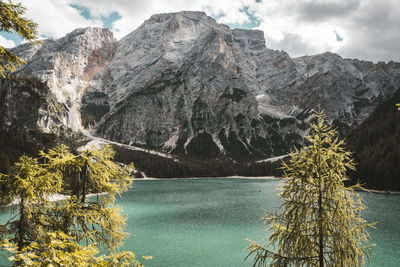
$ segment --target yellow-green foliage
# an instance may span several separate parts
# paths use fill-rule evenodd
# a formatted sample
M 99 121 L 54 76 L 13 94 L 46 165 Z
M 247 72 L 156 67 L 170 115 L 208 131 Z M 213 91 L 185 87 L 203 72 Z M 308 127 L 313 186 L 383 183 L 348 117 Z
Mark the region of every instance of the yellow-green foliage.
M 125 218 L 120 215 L 119 208 L 111 205 L 114 203 L 116 194 L 119 194 L 128 189 L 131 184 L 130 172 L 134 166 L 129 166 L 125 168 L 120 167 L 117 163 L 113 162 L 114 152 L 110 146 L 105 146 L 101 149 L 97 150 L 86 150 L 77 155 L 71 154 L 65 146 L 61 146 L 46 153 L 42 153 L 42 157 L 46 159 L 50 167 L 63 170 L 64 174 L 64 178 L 67 182 L 66 191 L 71 197 L 65 200 L 53 203 L 53 206 L 50 212 L 51 216 L 43 217 L 44 223 L 58 226 L 57 230 L 62 230 L 63 232 L 89 244 L 93 242 L 103 245 L 112 250 L 119 246 L 126 235 L 123 231 L 125 223 Z M 89 198 L 85 197 L 90 193 L 103 193 L 95 198 Z
M 107 256 L 103 255 L 98 256 L 99 250 L 95 245 L 83 246 L 74 239 L 59 231 L 51 233 L 45 233 L 40 242 L 33 242 L 19 252 L 15 245 L 6 240 L 3 245 L 5 249 L 13 254 L 13 256 L 9 257 L 9 260 L 17 262 L 19 266 L 71 266 L 88 267 L 129 266 L 142 267 L 143 265 L 137 260 L 135 255 L 133 252 L 125 251 L 111 254 Z M 145 259 L 151 259 L 151 257 L 142 257 Z
M 364 220 L 361 216 L 361 212 L 365 207 L 355 189 L 360 189 L 359 185 L 345 188 L 344 183 L 348 179 L 346 175 L 346 169 L 354 169 L 354 164 L 350 152 L 344 151 L 344 143 L 337 138 L 337 132 L 325 123 L 323 112 L 319 112 L 317 125 L 312 125 L 312 132 L 307 138 L 312 145 L 291 153 L 291 160 L 287 163 L 283 163 L 284 178 L 280 196 L 283 200 L 281 207 L 282 214 L 274 214 L 267 211 L 265 221 L 272 233 L 269 237 L 269 245 L 265 247 L 251 240 L 249 256 L 255 253 L 254 266 L 359 266 L 364 263 L 364 254 L 369 257 L 370 247 L 367 243 L 369 238 L 366 228 L 373 225 Z M 269 246 L 276 249 L 268 249 Z
M 128 189 L 132 182 L 131 172 L 134 166 L 123 167 L 112 161 L 114 153 L 110 146 L 105 146 L 101 149 L 93 150 L 87 150 L 74 154 L 69 151 L 68 147 L 62 145 L 46 153 L 42 151 L 39 159 L 23 156 L 13 167 L 9 175 L 0 175 L 0 187 L 1 191 L 0 200 L 2 204 L 9 204 L 16 199 L 20 201 L 13 209 L 14 217 L 4 225 L 0 225 L 0 232 L 3 243 L 2 248 L 14 253 L 14 259 L 18 265 L 50 266 L 50 264 L 62 265 L 66 261 L 73 259 L 80 264 L 74 266 L 125 266 L 140 266 L 132 252 L 115 252 L 126 236 L 124 229 L 126 219 L 120 213 L 120 209 L 113 205 L 116 195 L 121 193 Z M 97 246 L 103 246 L 109 250 L 110 256 L 97 257 Z M 61 193 L 69 195 L 63 200 L 55 202 L 49 201 L 50 197 Z M 94 197 L 86 197 L 91 193 L 101 193 Z M 49 264 L 39 265 L 45 261 Z
M 11 33 L 16 33 L 24 39 L 30 42 L 38 38 L 37 26 L 38 25 L 31 20 L 23 17 L 26 10 L 20 3 L 15 4 L 10 0 L 6 1 L 0 1 L 0 31 L 3 31 Z M 4 47 L 0 46 L 0 75 L 4 77 L 4 72 L 8 70 L 10 71 L 14 71 L 16 66 L 19 66 L 25 63 L 25 62 L 18 58 L 15 53 L 7 50 Z

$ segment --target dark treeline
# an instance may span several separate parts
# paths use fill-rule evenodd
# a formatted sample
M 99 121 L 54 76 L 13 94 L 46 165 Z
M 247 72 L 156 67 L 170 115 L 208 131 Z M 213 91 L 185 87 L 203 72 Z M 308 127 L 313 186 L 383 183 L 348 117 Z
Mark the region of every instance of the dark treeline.
M 400 103 L 400 90 L 398 90 L 392 98 L 379 105 L 369 118 L 365 121 L 355 130 L 349 135 L 347 141 L 349 150 L 354 152 L 355 161 L 358 163 L 356 172 L 349 173 L 353 180 L 359 179 L 361 182 L 365 183 L 365 187 L 369 188 L 385 190 L 395 190 L 400 191 L 400 112 L 397 110 L 396 103 Z
M 282 163 L 281 159 L 273 162 L 257 162 L 243 163 L 239 164 L 237 174 L 241 176 L 271 176 L 282 177 L 283 174 L 281 169 Z
M 276 162 L 250 163 L 246 162 L 236 163 L 229 160 L 213 160 L 207 161 L 203 159 L 198 159 L 187 157 L 179 157 L 179 161 L 154 155 L 141 151 L 134 151 L 117 146 L 113 147 L 116 152 L 115 161 L 127 164 L 133 162 L 138 170 L 144 172 L 148 177 L 163 178 L 174 178 L 197 177 L 220 177 L 237 175 L 244 176 L 281 176 L 281 171 L 279 168 L 281 165 L 280 161 Z
M 24 155 L 33 156 L 37 156 L 40 150 L 47 149 L 53 147 L 57 142 L 57 137 L 52 134 L 45 134 L 37 131 L 20 129 L 19 128 L 8 130 L 0 129 L 0 173 L 8 173 L 9 170 L 13 163 L 17 161 L 20 156 Z
M 196 177 L 219 176 L 227 176 L 232 174 L 233 163 L 228 161 L 212 161 L 196 160 L 194 159 L 181 161 L 177 162 L 172 159 L 150 154 L 142 151 L 134 151 L 117 146 L 112 146 L 116 152 L 115 161 L 127 164 L 133 162 L 137 169 L 144 172 L 147 176 L 160 178 L 185 177 L 191 177 L 198 176 Z

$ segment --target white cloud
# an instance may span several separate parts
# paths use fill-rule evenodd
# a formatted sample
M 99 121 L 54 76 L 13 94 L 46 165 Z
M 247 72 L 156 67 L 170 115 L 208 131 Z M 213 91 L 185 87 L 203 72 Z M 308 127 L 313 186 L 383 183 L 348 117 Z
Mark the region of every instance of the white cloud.
M 141 1 L 121 0 L 117 1 L 99 0 L 95 1 L 89 0 L 70 0 L 71 3 L 78 4 L 87 7 L 91 10 L 91 14 L 95 16 L 106 16 L 111 12 L 117 12 L 122 18 L 113 23 L 113 27 L 114 35 L 119 39 L 130 33 L 142 24 L 147 19 L 152 15 L 158 13 L 174 12 L 184 10 L 201 10 L 201 5 L 198 4 L 199 1 L 188 1 L 184 0 L 168 1 L 157 1 L 153 0 Z
M 385 60 L 391 60 L 400 61 L 400 54 L 397 49 L 400 45 L 400 36 L 398 29 L 400 22 L 400 1 L 392 0 L 299 0 L 295 2 L 290 0 L 277 0 L 273 1 L 265 1 L 261 4 L 254 5 L 254 13 L 262 22 L 258 28 L 264 31 L 268 47 L 286 51 L 292 56 L 297 56 L 321 53 L 328 51 L 337 53 L 344 57 L 365 59 L 374 61 Z M 343 40 L 339 42 L 336 38 L 337 32 Z
M 333 52 L 337 52 L 341 46 L 345 45 L 346 35 L 340 24 L 334 21 L 322 17 L 316 22 L 310 18 L 304 19 L 301 10 L 306 13 L 312 14 L 310 10 L 305 7 L 311 4 L 318 6 L 318 1 L 310 1 L 306 0 L 294 2 L 287 0 L 279 1 L 268 1 L 268 4 L 259 4 L 255 9 L 255 13 L 262 22 L 257 28 L 263 30 L 266 38 L 267 46 L 274 49 L 284 50 L 294 57 L 310 54 L 322 53 L 328 51 Z M 336 32 L 340 33 L 344 40 L 339 43 L 336 38 Z M 330 1 L 325 1 L 323 7 L 329 10 L 327 6 Z M 336 5 L 341 2 L 337 0 L 334 4 Z M 314 16 L 317 17 L 319 13 Z
M 10 40 L 7 39 L 0 35 L 0 46 L 1 46 L 5 48 L 11 48 L 15 46 L 15 45 L 14 41 Z
M 86 19 L 80 15 L 79 11 L 71 7 L 69 0 L 19 0 L 27 9 L 26 16 L 37 22 L 40 35 L 56 38 L 61 37 L 79 27 L 102 27 L 103 23 L 99 20 L 94 20 Z
M 345 32 L 340 26 L 327 22 L 315 24 L 296 22 L 293 17 L 286 16 L 282 20 L 282 17 L 266 17 L 258 28 L 264 31 L 267 45 L 269 48 L 286 50 L 291 56 L 295 57 L 307 54 L 311 54 L 322 53 L 328 51 L 333 52 L 337 52 L 340 47 L 346 44 L 346 37 Z M 343 42 L 338 42 L 336 38 L 336 32 L 344 33 L 340 36 L 344 38 Z
M 356 57 L 373 60 L 388 60 L 392 59 L 400 61 L 400 54 L 397 49 L 400 45 L 400 35 L 397 30 L 400 23 L 400 1 L 394 0 L 296 0 L 264 0 L 258 3 L 254 0 L 124 0 L 22 0 L 22 4 L 28 8 L 27 16 L 39 23 L 40 34 L 57 38 L 78 27 L 97 26 L 102 26 L 101 17 L 117 12 L 122 18 L 113 23 L 114 35 L 119 39 L 133 31 L 153 14 L 189 10 L 205 11 L 208 15 L 218 18 L 219 23 L 239 25 L 250 21 L 250 17 L 245 13 L 244 9 L 262 23 L 258 28 L 264 31 L 268 48 L 281 49 L 285 50 L 292 56 L 321 53 L 328 51 L 336 52 L 345 57 Z M 76 9 L 72 8 L 69 4 L 75 4 L 89 8 L 93 20 L 82 17 Z M 343 42 L 337 42 L 336 32 L 343 38 Z
M 140 0 L 121 0 L 117 1 L 99 0 L 95 1 L 91 0 L 69 0 L 73 3 L 88 7 L 97 16 L 106 15 L 113 11 L 117 12 L 123 18 L 113 23 L 113 29 L 115 36 L 119 39 L 133 31 L 152 15 L 157 13 L 178 12 L 183 10 L 194 11 L 204 11 L 209 15 L 215 17 L 219 17 L 218 22 L 228 24 L 242 24 L 250 21 L 248 16 L 243 12 L 243 8 L 251 4 L 255 3 L 255 0 L 205 0 L 148 0 L 144 1 Z

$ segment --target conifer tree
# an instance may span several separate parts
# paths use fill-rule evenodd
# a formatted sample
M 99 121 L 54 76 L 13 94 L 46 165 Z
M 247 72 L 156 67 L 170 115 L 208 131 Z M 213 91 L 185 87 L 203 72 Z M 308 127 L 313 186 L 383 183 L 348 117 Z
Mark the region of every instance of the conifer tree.
M 369 238 L 366 228 L 374 225 L 365 221 L 361 216 L 361 211 L 365 208 L 359 195 L 355 190 L 361 188 L 359 184 L 346 188 L 343 183 L 348 180 L 346 170 L 355 168 L 350 152 L 345 151 L 343 141 L 338 139 L 337 131 L 328 126 L 324 120 L 324 114 L 320 110 L 317 123 L 313 125 L 311 134 L 305 138 L 312 144 L 290 154 L 291 158 L 288 163 L 283 163 L 284 177 L 280 197 L 283 201 L 281 208 L 281 214 L 266 212 L 265 221 L 271 232 L 268 246 L 264 246 L 250 240 L 249 255 L 255 254 L 254 266 L 359 266 L 364 263 L 364 256 L 369 257 L 370 247 L 367 243 Z
M 121 215 L 118 207 L 112 206 L 115 200 L 116 195 L 120 194 L 128 189 L 132 182 L 131 173 L 133 166 L 128 166 L 123 168 L 116 163 L 112 161 L 115 153 L 109 144 L 100 149 L 90 150 L 85 150 L 76 155 L 72 154 L 66 146 L 61 146 L 46 153 L 42 153 L 42 157 L 46 159 L 49 165 L 54 167 L 63 171 L 65 184 L 64 190 L 71 197 L 62 201 L 54 203 L 50 213 L 52 215 L 42 219 L 47 220 L 46 224 L 55 226 L 54 230 L 59 230 L 70 236 L 74 237 L 78 242 L 84 242 L 88 245 L 92 243 L 96 243 L 112 250 L 118 247 L 126 236 L 123 230 L 125 225 L 125 218 Z M 86 197 L 91 193 L 102 193 L 94 198 Z
M 123 167 L 112 161 L 114 153 L 110 146 L 105 146 L 101 149 L 85 150 L 77 154 L 71 153 L 67 147 L 62 145 L 46 153 L 42 151 L 39 159 L 23 156 L 12 168 L 9 175 L 0 174 L 0 204 L 7 205 L 17 200 L 17 205 L 12 208 L 14 215 L 8 222 L 0 226 L 0 248 L 10 252 L 14 255 L 11 259 L 15 261 L 15 265 L 32 266 L 43 266 L 42 263 L 47 262 L 47 266 L 99 266 L 141 266 L 132 252 L 117 252 L 118 247 L 126 236 L 124 232 L 125 218 L 120 214 L 120 210 L 113 205 L 116 195 L 128 189 L 132 182 L 131 173 L 133 166 Z M 110 250 L 109 256 L 98 256 L 98 246 L 104 246 Z M 59 201 L 53 202 L 50 197 L 64 193 L 66 199 Z M 91 193 L 102 193 L 94 198 L 87 197 Z M 69 259 L 76 259 L 72 263 Z M 147 259 L 152 257 L 143 257 Z
M 10 33 L 16 33 L 24 39 L 32 43 L 36 39 L 38 38 L 37 24 L 31 20 L 24 17 L 23 16 L 26 10 L 20 3 L 15 4 L 10 0 L 6 1 L 0 0 L 0 31 L 4 31 Z M 4 72 L 8 70 L 10 71 L 14 71 L 16 66 L 19 66 L 25 63 L 15 53 L 8 50 L 1 46 L 0 47 L 0 74 L 4 79 Z
M 2 205 L 12 204 L 15 200 L 16 205 L 12 208 L 16 214 L 17 219 L 10 221 L 1 227 L 0 235 L 9 237 L 11 242 L 15 243 L 18 249 L 20 250 L 31 242 L 37 239 L 38 231 L 32 223 L 33 218 L 37 210 L 45 210 L 48 206 L 48 197 L 60 191 L 62 187 L 62 175 L 60 171 L 56 170 L 50 170 L 45 168 L 39 163 L 37 159 L 30 157 L 22 156 L 19 161 L 15 163 L 8 175 L 0 174 L 0 186 L 1 190 L 0 199 Z

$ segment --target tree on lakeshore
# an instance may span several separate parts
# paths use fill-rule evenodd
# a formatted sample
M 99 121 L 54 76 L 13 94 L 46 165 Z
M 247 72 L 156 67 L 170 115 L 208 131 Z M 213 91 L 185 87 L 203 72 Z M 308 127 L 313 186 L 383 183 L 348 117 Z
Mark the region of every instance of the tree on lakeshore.
M 248 257 L 254 254 L 254 266 L 359 266 L 364 263 L 364 255 L 369 258 L 371 245 L 367 243 L 370 237 L 366 229 L 374 224 L 367 222 L 361 217 L 361 213 L 365 208 L 359 195 L 355 190 L 362 189 L 359 184 L 346 188 L 343 183 L 348 180 L 346 170 L 355 168 L 350 152 L 345 151 L 343 141 L 338 139 L 338 132 L 327 125 L 324 119 L 324 113 L 319 111 L 317 124 L 312 125 L 312 132 L 307 138 L 311 145 L 291 153 L 291 160 L 287 163 L 283 163 L 284 178 L 280 196 L 283 201 L 281 214 L 266 212 L 265 221 L 271 231 L 268 246 L 264 246 L 250 240 L 250 244 Z
M 71 197 L 62 201 L 53 203 L 53 206 L 50 212 L 51 216 L 46 217 L 46 223 L 57 227 L 52 230 L 59 230 L 75 238 L 79 241 L 87 244 L 96 243 L 112 250 L 118 247 L 126 236 L 123 230 L 126 222 L 125 217 L 120 214 L 120 209 L 112 204 L 115 202 L 116 195 L 120 194 L 128 189 L 132 182 L 131 173 L 134 166 L 130 165 L 123 167 L 112 161 L 115 153 L 109 144 L 100 149 L 90 150 L 85 150 L 76 155 L 72 154 L 67 147 L 63 145 L 55 149 L 51 150 L 47 153 L 41 153 L 42 157 L 52 166 L 63 171 L 65 184 L 64 191 Z M 88 198 L 87 195 L 93 193 L 102 193 L 94 198 Z
M 45 212 L 49 207 L 48 197 L 61 191 L 62 185 L 62 175 L 60 171 L 45 168 L 39 163 L 37 159 L 30 157 L 22 156 L 19 161 L 15 163 L 8 175 L 0 174 L 0 189 L 1 187 L 0 202 L 3 205 L 7 205 L 15 201 L 16 205 L 11 209 L 16 215 L 16 219 L 10 221 L 0 226 L 0 233 L 3 241 L 6 236 L 11 243 L 15 244 L 18 250 L 21 250 L 35 240 L 40 236 L 40 228 L 35 227 L 32 223 L 33 219 L 41 214 L 37 214 L 38 210 Z
M 24 39 L 32 43 L 32 42 L 38 38 L 37 24 L 31 20 L 22 16 L 25 14 L 26 8 L 19 3 L 15 4 L 10 0 L 6 1 L 0 1 L 0 31 L 11 33 L 15 33 Z M 16 67 L 20 66 L 25 63 L 15 53 L 8 50 L 1 46 L 0 47 L 0 74 L 4 79 L 4 72 L 8 70 L 12 72 Z
M 116 195 L 128 189 L 132 182 L 130 174 L 133 166 L 124 167 L 117 164 L 112 161 L 114 153 L 110 146 L 105 146 L 100 149 L 83 151 L 78 154 L 72 154 L 67 147 L 62 145 L 46 153 L 42 151 L 40 159 L 23 156 L 12 168 L 8 175 L 0 174 L 1 204 L 6 205 L 12 203 L 15 199 L 19 200 L 16 206 L 11 209 L 15 215 L 7 223 L 0 225 L 1 248 L 12 253 L 16 265 L 42 266 L 41 263 L 64 264 L 71 258 L 75 258 L 76 262 L 70 262 L 72 267 L 78 261 L 80 266 L 141 266 L 132 252 L 117 252 L 118 247 L 126 236 L 124 232 L 125 218 L 120 214 L 120 210 L 113 205 Z M 60 193 L 68 194 L 68 198 L 55 202 L 50 201 L 50 197 Z M 103 246 L 110 250 L 110 256 L 98 256 L 98 246 Z M 104 193 L 94 198 L 88 198 L 87 193 Z

